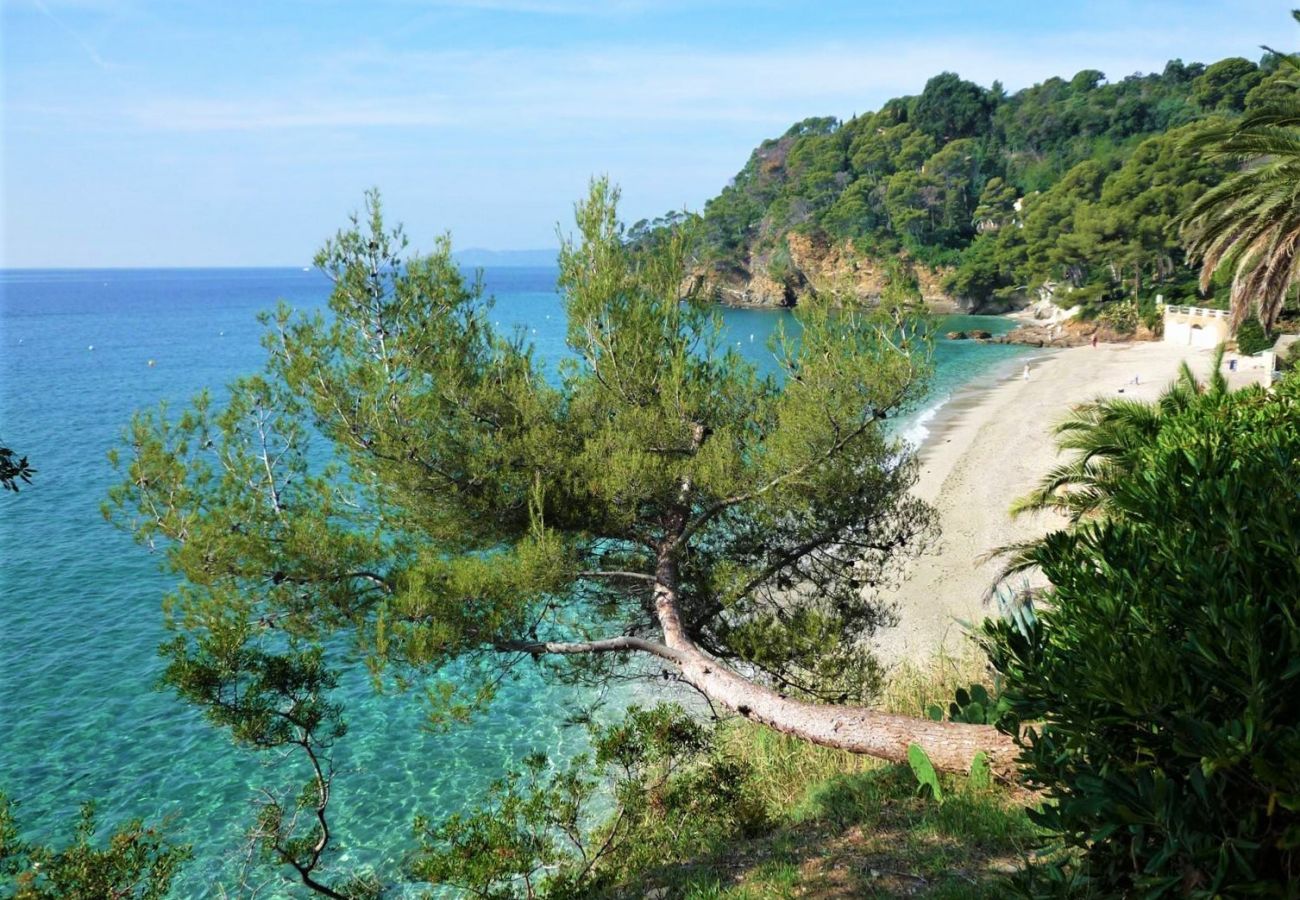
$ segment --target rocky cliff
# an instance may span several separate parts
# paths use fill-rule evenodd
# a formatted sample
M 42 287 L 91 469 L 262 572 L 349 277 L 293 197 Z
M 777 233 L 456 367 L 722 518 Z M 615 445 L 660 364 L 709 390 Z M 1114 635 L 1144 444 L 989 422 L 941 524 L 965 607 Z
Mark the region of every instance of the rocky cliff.
M 896 269 L 890 262 L 861 253 L 851 240 L 835 243 L 818 240 L 802 233 L 788 232 L 778 245 L 752 254 L 743 265 L 731 267 L 699 267 L 691 273 L 694 284 L 722 303 L 735 306 L 789 307 L 808 297 L 827 297 L 838 300 L 878 300 L 888 287 Z M 924 302 L 936 313 L 972 312 L 970 307 L 945 292 L 942 286 L 947 270 L 914 264 L 903 258 L 900 263 L 914 274 Z

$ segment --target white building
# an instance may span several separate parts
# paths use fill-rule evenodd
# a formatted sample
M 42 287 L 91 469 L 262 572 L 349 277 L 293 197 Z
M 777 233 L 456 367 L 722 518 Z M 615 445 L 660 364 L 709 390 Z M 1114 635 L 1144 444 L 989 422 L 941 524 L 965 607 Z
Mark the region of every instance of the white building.
M 1163 341 L 1177 345 L 1211 349 L 1227 341 L 1230 335 L 1228 311 L 1188 306 L 1165 305 L 1163 320 Z

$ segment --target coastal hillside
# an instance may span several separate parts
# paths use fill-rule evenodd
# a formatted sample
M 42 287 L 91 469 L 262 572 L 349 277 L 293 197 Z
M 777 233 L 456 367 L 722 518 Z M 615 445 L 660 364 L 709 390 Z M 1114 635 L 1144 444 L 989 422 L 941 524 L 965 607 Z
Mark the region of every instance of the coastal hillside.
M 1201 160 L 1183 144 L 1194 131 L 1259 106 L 1283 89 L 1275 56 L 1257 62 L 1235 57 L 1207 65 L 1171 61 L 1159 74 L 1136 74 L 1111 82 L 1101 71 L 1087 70 L 1008 94 L 997 81 L 988 89 L 947 72 L 931 78 L 920 95 L 891 99 L 880 110 L 843 120 L 831 117 L 807 118 L 756 148 L 733 181 L 703 207 L 697 277 L 722 303 L 790 306 L 809 293 L 877 297 L 893 290 L 918 292 L 937 309 L 995 311 L 1049 298 L 1110 320 L 1123 330 L 1154 314 L 1154 296 L 1184 303 L 1196 295 L 1196 279 L 1179 243 L 1176 217 L 1225 171 Z M 634 225 L 634 238 L 674 218 Z

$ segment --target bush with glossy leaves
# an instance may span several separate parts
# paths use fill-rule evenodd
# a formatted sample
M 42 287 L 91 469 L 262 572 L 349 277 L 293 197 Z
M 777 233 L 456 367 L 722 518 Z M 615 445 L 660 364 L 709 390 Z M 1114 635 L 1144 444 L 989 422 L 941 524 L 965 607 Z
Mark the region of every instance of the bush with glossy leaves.
M 987 623 L 984 632 L 993 665 L 1003 678 L 1003 697 L 1019 721 L 1037 723 L 1021 734 L 1023 774 L 1047 799 L 1037 816 L 1059 845 L 1018 882 L 1033 897 L 1085 891 L 1089 896 L 1293 896 L 1300 879 L 1300 377 L 1290 376 L 1270 394 L 1256 387 L 1234 393 L 1206 392 L 1166 418 L 1140 449 L 1132 476 L 1111 485 L 1106 513 L 1051 534 L 1029 552 L 1054 586 L 1028 635 L 1005 623 Z

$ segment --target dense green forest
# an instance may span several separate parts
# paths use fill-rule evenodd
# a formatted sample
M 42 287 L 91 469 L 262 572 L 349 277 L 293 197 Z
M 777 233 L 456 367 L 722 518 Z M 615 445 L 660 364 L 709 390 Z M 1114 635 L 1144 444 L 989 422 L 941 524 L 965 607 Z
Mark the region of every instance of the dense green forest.
M 1050 287 L 1059 301 L 1103 313 L 1113 301 L 1130 301 L 1150 313 L 1156 292 L 1173 302 L 1199 301 L 1195 271 L 1186 264 L 1175 219 L 1207 187 L 1225 175 L 1222 165 L 1204 162 L 1184 145 L 1189 134 L 1259 106 L 1285 89 L 1274 54 L 1266 54 L 1260 63 L 1233 57 L 1208 66 L 1171 61 L 1160 74 L 1137 74 L 1110 83 L 1101 71 L 1087 70 L 1008 94 L 997 81 L 987 89 L 947 72 L 931 78 L 920 95 L 890 100 L 878 111 L 842 121 L 832 117 L 808 118 L 759 146 L 729 186 L 706 204 L 701 219 L 701 261 L 726 278 L 761 272 L 779 281 L 788 278 L 787 234 L 795 230 L 827 243 L 851 244 L 863 257 L 902 257 L 942 270 L 945 291 L 983 309 Z M 634 237 L 676 217 L 634 226 Z

